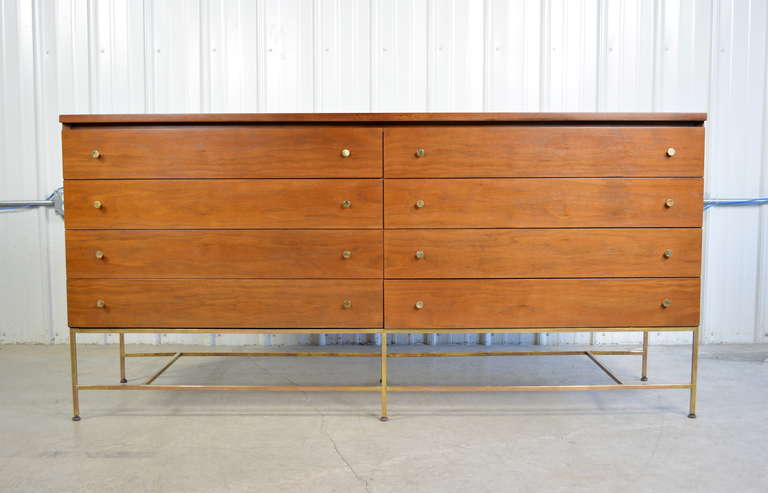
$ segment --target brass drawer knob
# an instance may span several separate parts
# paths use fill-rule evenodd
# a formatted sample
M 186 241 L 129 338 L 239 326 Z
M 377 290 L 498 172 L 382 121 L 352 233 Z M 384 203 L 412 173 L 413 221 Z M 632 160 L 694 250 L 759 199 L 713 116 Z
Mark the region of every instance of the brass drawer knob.
M 425 150 L 422 148 L 420 148 L 416 150 L 415 155 L 418 158 L 423 157 L 425 154 Z
M 343 149 L 341 152 L 341 156 L 344 158 L 346 158 L 350 156 L 351 155 L 351 151 L 348 149 Z
M 101 201 L 97 200 L 93 202 L 93 207 L 97 209 L 101 209 L 103 205 Z
M 669 258 L 671 257 L 673 252 L 672 251 L 671 249 L 666 249 L 663 254 L 663 255 L 665 258 Z
M 417 252 L 416 250 L 415 257 L 418 259 L 423 259 L 425 255 L 424 251 L 420 250 L 418 250 Z
M 97 259 L 103 259 L 104 255 L 104 254 L 101 250 L 97 250 L 95 253 L 96 260 Z
M 675 202 L 673 199 L 669 198 L 665 200 L 665 206 L 666 208 L 670 208 L 674 206 Z
M 341 204 L 342 208 L 350 208 L 352 204 L 351 201 L 347 200 L 344 200 Z
M 661 304 L 661 306 L 664 308 L 668 308 L 670 305 L 671 307 L 671 301 L 668 299 L 664 299 Z
M 99 308 L 105 308 L 106 306 L 105 300 L 99 299 L 96 302 L 96 307 Z
M 342 304 L 342 306 L 346 309 L 351 308 L 352 304 L 351 300 L 344 300 Z
M 418 301 L 416 301 L 415 306 L 416 309 L 419 310 L 423 309 L 424 305 L 424 302 L 420 300 Z
M 415 203 L 415 207 L 418 208 L 423 208 L 425 204 L 426 203 L 422 200 L 417 200 Z
M 99 150 L 95 150 L 91 151 L 91 156 L 93 159 L 97 159 L 101 157 L 101 154 Z
M 666 150 L 666 154 L 668 157 L 672 157 L 675 156 L 676 152 L 676 149 L 672 147 L 670 147 Z
M 351 251 L 343 251 L 342 256 L 345 259 L 350 259 L 352 254 Z

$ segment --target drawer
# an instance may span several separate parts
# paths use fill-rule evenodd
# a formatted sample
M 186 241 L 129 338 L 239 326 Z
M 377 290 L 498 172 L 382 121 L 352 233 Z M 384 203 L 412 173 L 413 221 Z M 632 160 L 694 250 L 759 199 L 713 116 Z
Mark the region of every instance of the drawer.
M 385 276 L 389 278 L 516 278 L 579 277 L 697 277 L 700 273 L 701 230 L 697 228 L 670 228 L 662 229 L 632 228 L 628 229 L 482 229 L 460 230 L 386 230 L 385 235 Z
M 64 179 L 92 178 L 264 178 L 381 177 L 381 128 L 366 127 L 271 126 L 225 126 L 93 127 L 65 128 L 62 135 L 63 145 Z M 342 154 L 343 149 L 350 151 L 346 158 Z M 92 153 L 95 149 L 100 153 L 95 159 Z
M 474 328 L 623 327 L 697 326 L 699 321 L 699 280 L 694 278 L 672 279 L 553 279 L 493 280 L 385 280 L 385 319 L 387 328 L 442 328 L 449 329 Z M 664 309 L 661 303 L 666 299 L 672 303 Z M 416 307 L 418 301 L 423 303 L 421 310 Z
M 700 227 L 702 221 L 703 180 L 698 178 L 654 179 L 631 179 L 617 178 L 595 179 L 561 179 L 407 179 L 385 180 L 385 228 L 495 228 L 507 227 L 524 228 L 547 227 Z M 666 205 L 667 199 L 672 199 L 671 208 Z
M 703 176 L 704 150 L 704 127 L 523 126 L 430 126 L 385 128 L 384 133 L 385 178 L 426 177 L 699 177 Z M 669 148 L 676 149 L 673 157 L 666 154 Z M 417 156 L 417 149 L 423 149 L 423 155 Z
M 113 229 L 276 228 L 380 228 L 382 223 L 381 180 L 223 180 L 65 180 L 66 214 L 66 228 L 85 229 Z M 93 207 L 96 201 L 100 202 L 101 208 Z M 349 207 L 344 207 L 344 201 L 349 201 Z
M 382 286 L 380 280 L 228 280 L 68 280 L 68 314 L 70 327 L 155 327 L 178 328 L 377 328 L 382 326 Z M 103 300 L 106 306 L 98 307 L 97 300 Z M 352 306 L 344 307 L 344 300 L 349 300 Z
M 382 240 L 380 231 L 370 230 L 317 231 L 311 230 L 101 230 L 70 230 L 66 233 L 68 278 L 75 278 L 380 278 L 382 270 Z

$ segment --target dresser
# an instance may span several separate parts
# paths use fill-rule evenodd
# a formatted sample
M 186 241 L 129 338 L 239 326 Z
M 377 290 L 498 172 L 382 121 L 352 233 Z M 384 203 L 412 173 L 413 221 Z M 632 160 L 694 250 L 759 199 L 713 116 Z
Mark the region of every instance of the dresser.
M 699 315 L 705 114 L 434 113 L 426 114 L 310 114 L 62 115 L 68 301 L 75 419 L 79 421 L 79 390 L 311 390 L 366 391 L 380 393 L 382 419 L 386 419 L 388 391 L 477 391 L 685 389 L 690 393 L 690 416 L 694 418 Z M 154 382 L 178 358 L 218 353 L 127 353 L 124 339 L 131 333 L 361 333 L 382 335 L 380 352 L 314 353 L 336 358 L 373 357 L 380 359 L 381 380 L 364 386 L 166 385 Z M 387 335 L 401 333 L 485 333 L 608 332 L 641 332 L 643 350 L 543 351 L 474 351 L 463 356 L 579 355 L 594 361 L 612 382 L 573 386 L 412 386 L 388 382 L 387 365 L 399 357 L 440 357 L 450 353 L 394 353 L 388 350 Z M 684 383 L 647 383 L 649 332 L 686 331 L 692 334 L 691 380 Z M 81 333 L 118 333 L 120 384 L 81 385 L 77 378 L 77 337 Z M 607 354 L 641 357 L 641 370 L 638 382 L 625 382 L 598 359 Z M 133 357 L 169 358 L 157 373 L 144 382 L 128 382 L 125 362 Z M 305 356 L 309 353 L 262 351 L 236 354 L 249 357 Z

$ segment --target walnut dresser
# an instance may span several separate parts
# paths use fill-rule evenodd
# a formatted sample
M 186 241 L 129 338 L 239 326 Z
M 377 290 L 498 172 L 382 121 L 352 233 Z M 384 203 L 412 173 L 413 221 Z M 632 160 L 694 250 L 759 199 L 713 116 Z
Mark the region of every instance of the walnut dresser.
M 703 192 L 704 114 L 437 113 L 433 114 L 308 114 L 62 115 L 66 217 L 67 289 L 75 421 L 79 419 L 79 390 L 177 390 L 370 391 L 381 395 L 381 419 L 386 421 L 388 391 L 509 391 L 683 389 L 690 393 L 690 417 L 695 417 Z M 213 352 L 126 353 L 125 336 L 134 333 L 361 333 L 382 335 L 380 352 L 252 352 L 227 354 L 247 357 L 284 356 L 374 357 L 380 359 L 381 379 L 363 386 L 189 385 L 165 385 L 154 381 L 180 357 L 222 354 Z M 580 355 L 590 358 L 606 375 L 606 382 L 581 385 L 514 385 L 514 374 L 507 386 L 415 386 L 387 381 L 387 363 L 398 357 Z M 482 333 L 621 332 L 643 333 L 642 350 L 438 353 L 388 352 L 388 333 Z M 692 336 L 691 379 L 683 383 L 647 383 L 649 332 L 688 331 Z M 76 339 L 78 333 L 118 333 L 120 384 L 86 385 L 78 383 Z M 637 355 L 643 360 L 639 377 L 625 382 L 600 361 L 600 355 Z M 150 379 L 127 382 L 125 362 L 133 357 L 169 357 Z

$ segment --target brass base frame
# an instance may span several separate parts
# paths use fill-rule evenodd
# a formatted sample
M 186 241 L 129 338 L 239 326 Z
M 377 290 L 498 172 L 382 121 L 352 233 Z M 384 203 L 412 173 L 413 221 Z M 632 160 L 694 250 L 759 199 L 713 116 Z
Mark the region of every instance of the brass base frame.
M 380 392 L 380 421 L 388 421 L 387 392 L 478 392 L 545 391 L 624 390 L 657 389 L 689 389 L 689 418 L 695 418 L 699 343 L 699 327 L 607 328 L 577 328 L 456 329 L 447 330 L 431 329 L 174 329 L 132 328 L 118 329 L 70 328 L 70 348 L 72 381 L 73 421 L 80 421 L 79 390 L 167 390 L 184 391 L 188 390 L 302 392 L 313 391 Z M 388 381 L 388 359 L 393 358 L 430 357 L 550 356 L 566 356 L 584 355 L 616 383 L 605 385 L 487 386 L 408 386 L 390 385 Z M 261 357 L 376 357 L 380 359 L 380 381 L 378 385 L 361 386 L 241 385 L 158 385 L 153 382 L 181 358 L 198 356 Z M 387 335 L 402 333 L 540 333 L 545 332 L 643 332 L 642 350 L 546 351 L 443 352 L 393 353 L 388 352 Z M 312 333 L 321 334 L 364 333 L 382 335 L 380 352 L 212 352 L 187 351 L 176 352 L 126 353 L 124 336 L 131 333 L 174 333 L 241 334 Z M 606 355 L 642 356 L 641 381 L 647 382 L 649 331 L 657 332 L 688 331 L 692 333 L 691 371 L 689 383 L 648 384 L 624 384 L 597 356 Z M 78 381 L 77 358 L 77 333 L 117 333 L 119 337 L 119 357 L 120 385 L 80 385 Z M 126 384 L 126 359 L 139 357 L 169 357 L 164 365 L 142 384 Z

